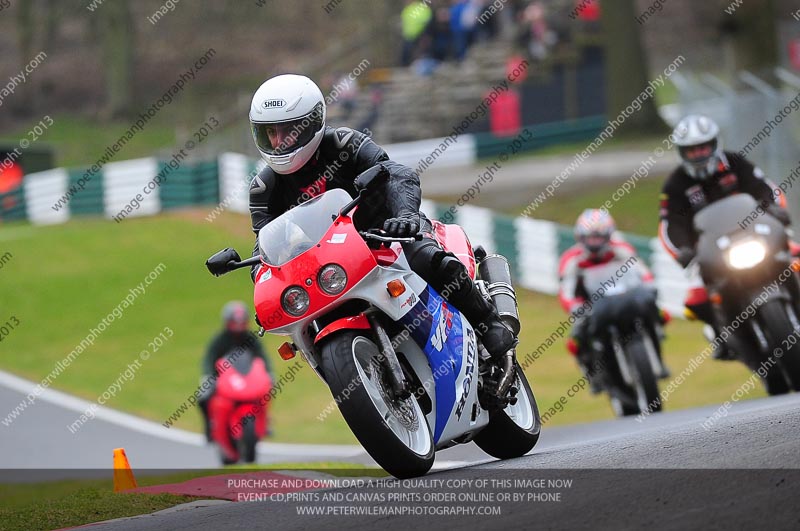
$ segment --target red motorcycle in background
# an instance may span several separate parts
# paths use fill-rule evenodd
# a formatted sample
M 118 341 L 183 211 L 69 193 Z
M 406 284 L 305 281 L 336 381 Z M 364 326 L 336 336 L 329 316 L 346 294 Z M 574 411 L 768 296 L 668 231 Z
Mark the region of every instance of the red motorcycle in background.
M 257 442 L 266 434 L 268 407 L 269 403 L 266 399 L 272 389 L 272 382 L 263 360 L 254 356 L 248 351 L 240 352 L 221 357 L 216 364 L 217 373 L 216 390 L 209 404 L 212 437 L 219 447 L 223 464 L 233 464 L 242 461 L 250 463 L 255 462 Z

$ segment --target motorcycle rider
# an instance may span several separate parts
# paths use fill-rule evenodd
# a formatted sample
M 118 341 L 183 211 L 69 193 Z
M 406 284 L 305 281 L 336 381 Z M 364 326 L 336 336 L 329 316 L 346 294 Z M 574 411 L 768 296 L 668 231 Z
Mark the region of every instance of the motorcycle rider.
M 689 290 L 684 304 L 687 309 L 687 316 L 699 318 L 707 325 L 705 334 L 710 341 L 719 333 L 714 322 L 711 304 L 697 267 L 688 268 L 695 255 L 695 248 L 698 237 L 694 229 L 693 220 L 695 214 L 709 204 L 737 193 L 749 194 L 757 200 L 765 211 L 786 225 L 790 225 L 790 218 L 786 208 L 786 198 L 779 188 L 767 179 L 762 170 L 748 161 L 738 153 L 723 151 L 719 138 L 720 128 L 711 118 L 701 115 L 688 115 L 679 122 L 675 128 L 672 137 L 682 161 L 665 182 L 660 199 L 659 239 L 664 247 L 687 272 L 689 279 Z M 733 359 L 733 355 L 723 342 L 712 354 L 716 359 Z
M 381 228 L 391 237 L 410 237 L 422 232 L 422 240 L 402 245 L 411 268 L 440 293 L 447 292 L 447 300 L 460 310 L 475 328 L 485 348 L 494 359 L 500 359 L 518 343 L 517 338 L 501 320 L 494 306 L 485 299 L 467 273 L 466 266 L 451 253 L 444 250 L 433 237 L 431 222 L 420 212 L 421 192 L 419 177 L 412 169 L 391 160 L 385 151 L 364 134 L 346 127 L 333 128 L 326 125 L 326 101 L 317 85 L 310 79 L 302 75 L 284 74 L 270 79 L 263 83 L 254 94 L 249 115 L 254 142 L 267 165 L 252 181 L 250 191 L 250 208 L 253 232 L 257 235 L 265 225 L 291 208 L 328 190 L 340 188 L 355 196 L 354 178 L 362 172 L 381 163 L 388 172 L 389 178 L 368 201 L 362 202 L 354 216 L 358 229 Z M 253 256 L 258 253 L 257 237 Z M 254 266 L 252 277 L 258 272 Z
M 223 329 L 212 340 L 202 361 L 202 369 L 201 384 L 209 379 L 215 382 L 218 375 L 215 362 L 226 355 L 239 356 L 248 351 L 254 356 L 263 360 L 267 371 L 272 378 L 272 368 L 256 335 L 249 330 L 249 319 L 247 307 L 242 301 L 231 301 L 224 306 L 222 312 Z M 207 440 L 211 442 L 211 437 L 208 406 L 215 390 L 213 384 L 198 400 L 204 419 L 205 432 Z
M 601 392 L 600 376 L 592 367 L 595 347 L 587 333 L 588 312 L 577 310 L 593 298 L 583 283 L 584 273 L 589 269 L 610 264 L 618 264 L 618 272 L 636 256 L 635 249 L 628 243 L 614 236 L 616 225 L 614 219 L 607 211 L 598 209 L 586 209 L 578 218 L 575 224 L 574 235 L 576 243 L 562 254 L 559 261 L 559 300 L 563 308 L 567 313 L 575 316 L 575 321 L 567 345 L 568 350 L 574 355 L 582 371 L 589 381 L 592 393 Z M 642 260 L 636 260 L 623 274 L 638 274 L 646 285 L 653 286 L 654 277 Z M 657 318 L 663 323 L 668 319 L 666 312 L 660 312 Z

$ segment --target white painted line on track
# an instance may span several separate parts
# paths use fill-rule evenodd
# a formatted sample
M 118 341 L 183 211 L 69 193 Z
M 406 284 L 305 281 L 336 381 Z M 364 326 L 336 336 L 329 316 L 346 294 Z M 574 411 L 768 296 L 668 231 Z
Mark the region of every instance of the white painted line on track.
M 167 428 L 161 424 L 119 411 L 55 390 L 46 387 L 36 399 L 49 403 L 61 408 L 83 414 L 92 404 L 96 406 L 95 415 L 97 419 L 154 437 L 178 443 L 201 447 L 207 445 L 205 437 L 201 434 L 175 428 Z M 366 453 L 361 446 L 353 445 L 321 445 L 259 442 L 258 453 L 305 457 L 326 456 L 324 457 L 352 457 Z M 26 395 L 33 392 L 37 385 L 36 383 L 0 370 L 0 385 Z M 35 407 L 35 403 L 27 407 Z M 25 410 L 19 414 L 25 415 Z

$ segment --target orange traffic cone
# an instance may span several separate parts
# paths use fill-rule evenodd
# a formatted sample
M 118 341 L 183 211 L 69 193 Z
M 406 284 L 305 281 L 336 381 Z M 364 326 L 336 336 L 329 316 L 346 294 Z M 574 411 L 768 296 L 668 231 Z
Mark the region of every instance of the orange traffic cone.
M 113 450 L 114 470 L 114 492 L 126 491 L 137 488 L 137 484 L 125 452 L 124 448 L 117 448 Z

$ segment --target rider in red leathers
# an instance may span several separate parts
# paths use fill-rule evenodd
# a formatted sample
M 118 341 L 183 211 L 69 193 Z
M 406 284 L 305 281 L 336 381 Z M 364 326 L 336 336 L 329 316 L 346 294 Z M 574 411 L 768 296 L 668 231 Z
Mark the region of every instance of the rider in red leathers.
M 617 270 L 626 270 L 625 274 L 638 274 L 646 285 L 654 285 L 653 275 L 642 261 L 637 258 L 634 248 L 626 242 L 613 236 L 616 230 L 614 219 L 605 211 L 597 209 L 587 209 L 581 214 L 576 223 L 574 232 L 576 243 L 562 254 L 559 263 L 559 300 L 565 311 L 575 317 L 570 339 L 568 341 L 568 350 L 575 356 L 580 367 L 590 382 L 592 392 L 600 392 L 600 384 L 591 367 L 593 352 L 592 338 L 587 337 L 586 318 L 591 309 L 591 301 L 604 294 L 589 293 L 583 282 L 584 273 L 593 268 L 610 264 L 618 264 Z M 662 311 L 659 317 L 663 323 L 667 316 Z M 588 312 L 580 309 L 589 306 Z

